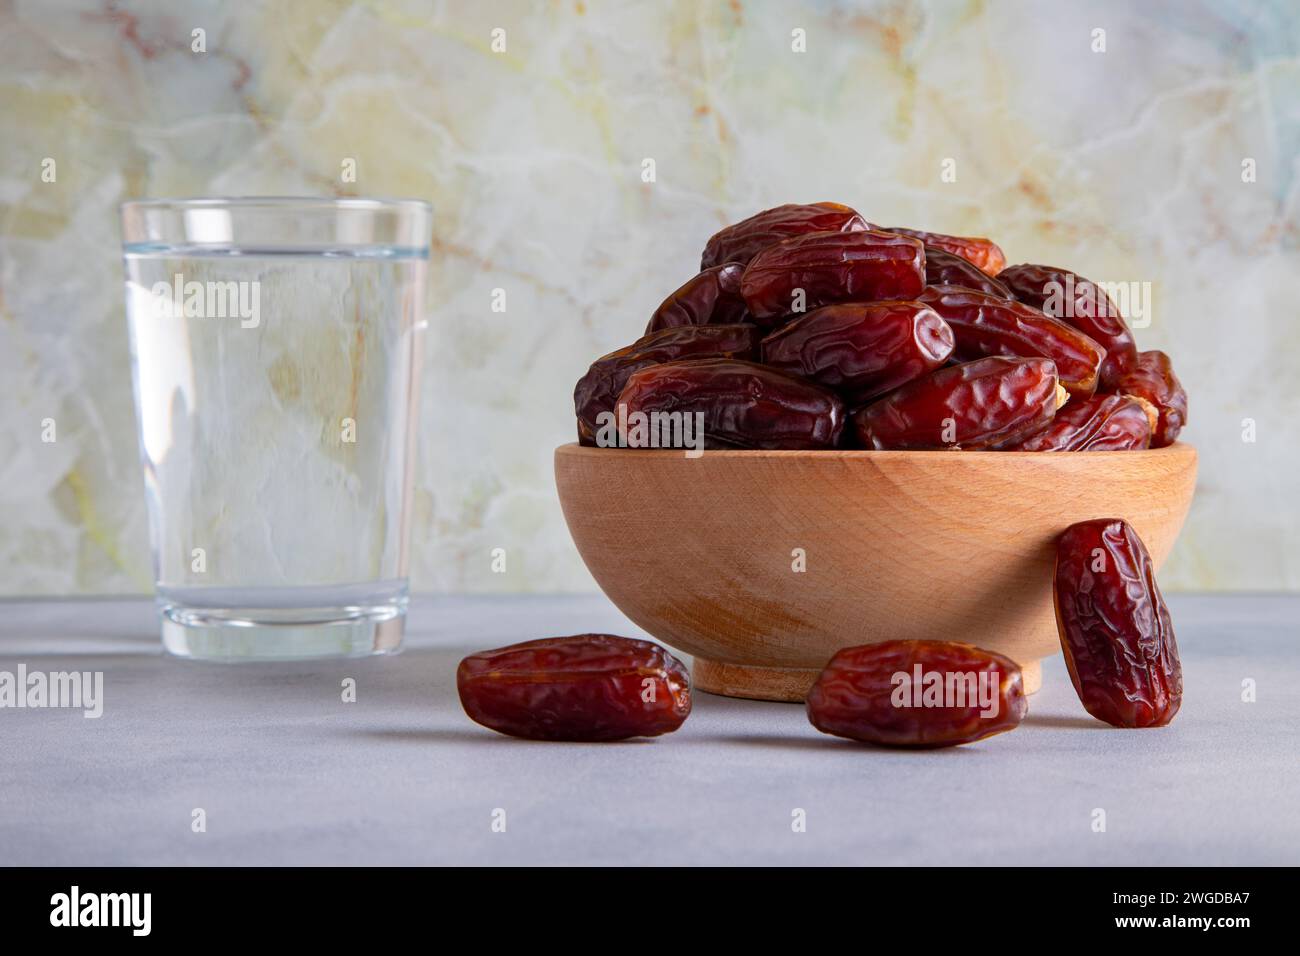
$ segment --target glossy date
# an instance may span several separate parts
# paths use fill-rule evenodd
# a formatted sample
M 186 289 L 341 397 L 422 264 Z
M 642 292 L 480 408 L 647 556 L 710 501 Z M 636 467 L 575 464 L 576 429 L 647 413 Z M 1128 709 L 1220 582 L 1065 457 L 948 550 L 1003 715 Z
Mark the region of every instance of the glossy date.
M 830 201 L 810 204 L 787 204 L 763 211 L 746 219 L 723 228 L 709 239 L 701 257 L 701 270 L 729 262 L 745 265 L 763 249 L 795 236 L 816 232 L 843 232 L 864 231 L 871 227 L 856 211 L 847 206 Z
M 930 286 L 917 298 L 937 312 L 954 329 L 956 358 L 966 360 L 992 355 L 1051 358 L 1056 365 L 1060 383 L 1072 396 L 1087 397 L 1095 391 L 1105 352 L 1100 345 L 1076 329 L 1018 301 L 999 298 L 969 289 L 950 286 Z
M 1111 451 L 1144 449 L 1150 447 L 1151 427 L 1147 412 L 1139 402 L 1127 396 L 1108 394 L 1072 400 L 1057 412 L 1053 421 L 1040 431 L 1007 449 L 1017 451 Z
M 973 264 L 988 276 L 998 276 L 1006 264 L 1006 258 L 1000 247 L 991 240 L 983 237 L 964 237 L 898 227 L 884 230 L 917 238 L 927 245 L 959 257 Z
M 1151 446 L 1157 448 L 1169 445 L 1176 441 L 1187 420 L 1188 400 L 1186 392 L 1174 373 L 1169 355 L 1161 351 L 1152 350 L 1139 353 L 1134 366 L 1113 383 L 1113 391 L 1142 399 L 1154 406 L 1158 414 L 1158 420 L 1152 435 Z
M 735 324 L 747 321 L 749 316 L 739 289 L 743 266 L 734 262 L 703 270 L 669 295 L 655 310 L 646 328 L 646 333 L 668 328 L 714 324 Z
M 844 403 L 830 390 L 770 367 L 734 359 L 706 359 L 667 363 L 635 372 L 628 380 L 617 402 L 626 408 L 627 427 L 619 426 L 628 447 L 648 447 L 640 439 L 650 434 L 637 435 L 633 430 L 648 421 L 653 429 L 654 413 L 677 413 L 701 417 L 704 448 L 801 449 L 835 448 L 844 426 Z
M 1013 299 L 1010 290 L 998 280 L 986 274 L 970 262 L 961 257 L 927 245 L 925 249 L 926 260 L 925 265 L 927 286 L 959 286 L 1007 300 Z
M 953 366 L 947 366 L 911 382 L 853 414 L 851 423 L 863 448 L 878 450 L 897 449 L 941 449 L 964 450 L 997 449 L 1014 443 L 1048 425 L 1065 395 L 1058 385 L 1055 366 L 1050 360 L 1038 358 L 989 357 Z
M 575 412 L 579 425 L 580 443 L 595 444 L 595 436 L 599 429 L 597 418 L 601 412 L 612 411 L 622 390 L 633 373 L 647 367 L 686 358 L 757 358 L 761 330 L 750 324 L 730 325 L 694 325 L 663 329 L 647 334 L 634 343 L 596 360 L 576 385 L 574 395 Z
M 1074 327 L 1098 343 L 1107 352 L 1099 375 L 1102 384 L 1108 384 L 1132 367 L 1137 357 L 1135 340 L 1122 313 L 1101 287 L 1071 271 L 1050 266 L 1030 264 L 1020 264 L 1005 268 L 997 277 L 1018 300 Z
M 794 238 L 762 250 L 748 265 L 741 280 L 741 290 L 751 315 L 758 324 L 772 325 L 793 312 L 806 312 L 831 303 L 915 298 L 925 285 L 924 248 L 920 241 L 896 234 L 872 231 L 843 233 L 820 232 Z
M 868 303 L 849 303 L 824 306 L 786 323 L 761 341 L 762 363 L 811 379 L 838 392 L 851 405 L 863 404 L 941 366 L 954 350 L 953 332 L 934 310 L 916 301 L 884 301 Z
M 805 699 L 810 722 L 821 732 L 884 746 L 930 748 L 970 743 L 1017 727 L 1027 710 L 1020 667 L 1004 656 L 964 643 L 910 640 L 892 641 L 843 649 L 832 658 Z
M 597 742 L 666 734 L 678 729 L 690 713 L 691 703 L 688 674 L 683 664 L 656 643 L 602 634 L 587 634 L 530 641 L 474 654 L 462 659 L 457 671 L 457 686 L 464 712 L 477 723 L 507 735 L 537 740 Z
M 1154 567 L 1143 543 L 1127 523 L 1118 519 L 1100 519 L 1073 524 L 1058 538 L 1054 587 L 1054 595 L 1060 640 L 1072 682 L 1085 709 L 1095 717 L 1115 726 L 1134 728 L 1166 725 L 1175 716 L 1181 703 L 1182 687 L 1181 667 L 1171 619 L 1156 582 Z

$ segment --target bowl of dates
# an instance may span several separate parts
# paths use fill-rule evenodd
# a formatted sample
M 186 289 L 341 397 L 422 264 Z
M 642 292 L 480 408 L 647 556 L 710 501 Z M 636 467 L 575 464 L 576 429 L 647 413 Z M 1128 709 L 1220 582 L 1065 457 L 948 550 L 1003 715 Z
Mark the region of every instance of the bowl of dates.
M 700 272 L 663 300 L 636 341 L 596 360 L 574 389 L 578 441 L 555 450 L 556 487 L 573 541 L 601 589 L 631 620 L 658 640 L 693 656 L 696 689 L 757 699 L 802 700 L 829 659 L 843 648 L 888 641 L 966 641 L 1020 663 L 1027 692 L 1038 689 L 1041 659 L 1060 651 L 1052 589 L 1057 537 L 1070 525 L 1102 518 L 1122 518 L 1146 544 L 1156 569 L 1170 553 L 1192 500 L 1198 466 L 1195 449 L 1177 438 L 1187 419 L 1187 396 L 1166 353 L 1142 350 L 1105 287 L 1063 267 L 1007 264 L 1002 250 L 990 240 L 874 225 L 844 204 L 778 206 L 720 230 L 705 246 Z

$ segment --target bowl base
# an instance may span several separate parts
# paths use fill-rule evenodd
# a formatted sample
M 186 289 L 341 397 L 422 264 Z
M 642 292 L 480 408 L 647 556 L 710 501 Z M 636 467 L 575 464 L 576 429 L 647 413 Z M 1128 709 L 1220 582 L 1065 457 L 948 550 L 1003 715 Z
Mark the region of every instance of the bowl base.
M 821 670 L 812 668 L 756 666 L 715 661 L 696 656 L 692 668 L 692 688 L 718 695 L 749 699 L 788 702 L 803 702 Z
M 809 668 L 762 666 L 721 662 L 695 656 L 691 675 L 693 689 L 728 697 L 770 701 L 802 703 L 821 670 Z M 1042 681 L 1042 668 L 1040 660 L 1022 664 L 1022 681 L 1025 694 L 1034 694 L 1040 689 Z

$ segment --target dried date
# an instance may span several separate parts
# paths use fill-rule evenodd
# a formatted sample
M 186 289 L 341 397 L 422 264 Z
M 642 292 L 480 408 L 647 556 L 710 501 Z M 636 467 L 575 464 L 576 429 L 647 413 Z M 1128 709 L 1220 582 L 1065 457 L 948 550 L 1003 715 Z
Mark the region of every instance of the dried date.
M 953 351 L 953 332 L 933 309 L 914 301 L 885 301 L 869 303 L 851 303 L 823 306 L 784 325 L 761 341 L 762 363 L 811 379 L 836 391 L 851 405 L 863 404 L 941 366 Z
M 596 360 L 576 385 L 574 395 L 575 411 L 579 424 L 579 439 L 581 444 L 595 444 L 595 437 L 600 425 L 598 418 L 601 412 L 613 411 L 619 395 L 631 375 L 638 370 L 667 362 L 688 358 L 757 358 L 761 331 L 751 324 L 721 325 L 683 326 L 663 329 L 647 334 L 636 342 Z
M 830 390 L 770 367 L 736 359 L 706 359 L 674 362 L 645 369 L 631 375 L 619 398 L 620 430 L 628 447 L 673 447 L 672 443 L 656 440 L 655 413 L 680 413 L 702 423 L 704 448 L 819 449 L 835 447 L 844 428 L 844 403 Z M 661 418 L 661 428 L 666 430 L 670 423 Z M 639 435 L 633 429 L 648 429 Z
M 872 227 L 854 209 L 831 201 L 809 204 L 787 204 L 766 210 L 722 229 L 709 239 L 701 257 L 701 271 L 730 261 L 744 266 L 763 249 L 795 236 L 816 232 L 843 232 L 864 231 Z
M 1052 423 L 1009 449 L 1020 451 L 1107 451 L 1144 449 L 1149 447 L 1151 439 L 1151 426 L 1147 411 L 1141 403 L 1127 396 L 1109 394 L 1071 401 L 1057 412 Z
M 1134 366 L 1137 356 L 1135 341 L 1123 315 L 1104 290 L 1095 283 L 1068 270 L 1035 264 L 1022 264 L 1007 267 L 997 277 L 1018 300 L 1074 327 L 1098 343 L 1106 352 L 1099 379 L 1107 385 Z
M 793 312 L 806 312 L 831 303 L 915 298 L 925 286 L 924 246 L 916 239 L 873 230 L 844 233 L 819 232 L 793 238 L 763 250 L 749 263 L 742 277 L 741 290 L 754 321 L 770 326 Z
M 909 383 L 853 414 L 852 422 L 857 438 L 866 449 L 941 449 L 964 450 L 996 449 L 1011 445 L 1048 425 L 1065 396 L 1058 384 L 1055 366 L 1049 359 L 990 357 L 943 368 Z
M 1181 667 L 1170 615 L 1156 583 L 1154 567 L 1143 543 L 1127 523 L 1118 519 L 1102 519 L 1072 524 L 1057 541 L 1054 593 L 1059 633 L 1070 677 L 1085 709 L 1093 716 L 1115 726 L 1134 728 L 1166 725 L 1178 711 L 1182 694 Z
M 1013 299 L 1011 292 L 999 281 L 986 274 L 967 260 L 932 246 L 926 246 L 925 250 L 926 286 L 956 286 L 969 289 L 1007 300 Z
M 998 276 L 1006 264 L 1006 258 L 1000 247 L 989 239 L 981 237 L 964 237 L 904 228 L 890 228 L 883 230 L 917 238 L 925 244 L 959 257 L 973 264 L 988 276 Z
M 668 328 L 714 324 L 735 324 L 748 321 L 749 316 L 740 289 L 740 281 L 744 267 L 736 263 L 730 263 L 703 270 L 669 295 L 656 309 L 647 325 L 646 334 Z
M 1151 448 L 1165 447 L 1175 441 L 1187 421 L 1188 407 L 1187 394 L 1173 371 L 1171 360 L 1166 353 L 1156 350 L 1140 352 L 1133 367 L 1113 383 L 1113 391 L 1145 400 L 1157 410 L 1158 419 L 1152 435 Z
M 968 644 L 925 640 L 901 640 L 848 648 L 839 651 L 823 670 L 805 700 L 810 723 L 824 733 L 884 746 L 931 748 L 969 743 L 1016 728 L 1027 710 L 1020 667 L 1006 657 Z
M 1100 345 L 1076 329 L 1018 301 L 999 298 L 969 289 L 949 286 L 929 286 L 917 299 L 935 310 L 952 327 L 956 342 L 955 353 L 959 359 L 967 360 L 993 355 L 1051 358 L 1056 365 L 1060 383 L 1072 396 L 1087 397 L 1094 393 L 1105 352 Z
M 691 712 L 691 699 L 687 672 L 683 664 L 656 643 L 602 634 L 581 635 L 535 640 L 473 654 L 461 660 L 457 673 L 457 686 L 464 712 L 477 723 L 504 734 L 536 740 L 596 742 L 665 734 L 677 730 Z

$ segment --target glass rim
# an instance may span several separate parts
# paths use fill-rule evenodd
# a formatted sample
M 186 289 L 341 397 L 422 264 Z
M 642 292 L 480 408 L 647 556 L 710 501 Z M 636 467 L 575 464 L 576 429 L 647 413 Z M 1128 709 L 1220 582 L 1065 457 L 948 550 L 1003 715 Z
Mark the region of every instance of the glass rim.
M 432 212 L 433 205 L 425 200 L 410 198 L 366 197 L 273 196 L 206 197 L 186 197 L 136 199 L 124 200 L 119 205 L 119 210 L 136 209 L 250 207 L 262 206 L 277 207 L 306 207 L 341 208 L 368 210 L 386 210 L 419 209 Z

